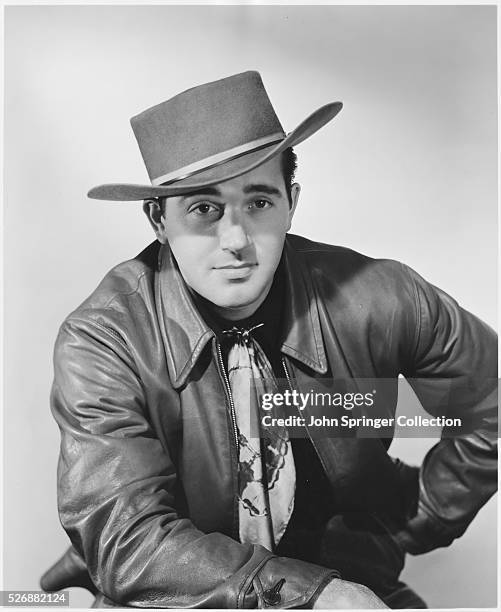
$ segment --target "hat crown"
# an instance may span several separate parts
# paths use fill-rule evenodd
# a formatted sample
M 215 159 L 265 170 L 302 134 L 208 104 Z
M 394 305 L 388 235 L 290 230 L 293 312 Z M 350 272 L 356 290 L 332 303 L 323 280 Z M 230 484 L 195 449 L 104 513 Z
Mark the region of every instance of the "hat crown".
M 272 106 L 258 72 L 249 71 L 189 89 L 164 102 L 150 108 L 132 118 L 131 124 L 151 181 L 155 186 L 175 181 L 207 167 L 263 147 L 284 138 L 285 134 Z

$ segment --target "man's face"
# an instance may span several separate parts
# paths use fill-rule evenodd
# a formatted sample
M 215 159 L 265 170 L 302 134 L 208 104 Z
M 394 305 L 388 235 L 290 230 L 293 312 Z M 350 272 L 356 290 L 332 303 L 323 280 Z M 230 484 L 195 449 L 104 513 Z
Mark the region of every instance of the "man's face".
M 265 298 L 271 286 L 275 272 L 280 260 L 286 233 L 289 229 L 299 193 L 299 185 L 294 184 L 290 201 L 288 197 L 281 167 L 281 160 L 279 155 L 253 171 L 231 180 L 189 195 L 167 198 L 164 216 L 156 228 L 157 236 L 161 242 L 168 242 L 185 281 L 195 291 L 214 305 L 217 312 L 226 318 L 235 320 L 249 316 L 256 310 Z

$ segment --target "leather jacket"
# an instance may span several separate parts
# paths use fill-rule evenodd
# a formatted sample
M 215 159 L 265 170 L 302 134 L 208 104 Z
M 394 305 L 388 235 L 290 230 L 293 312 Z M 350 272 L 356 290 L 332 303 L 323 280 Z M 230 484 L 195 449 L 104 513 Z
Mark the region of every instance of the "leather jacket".
M 61 523 L 82 558 L 97 589 L 116 605 L 138 607 L 202 607 L 233 608 L 306 606 L 336 573 L 326 567 L 276 555 L 260 546 L 239 544 L 236 503 L 237 459 L 234 433 L 218 340 L 199 314 L 168 247 L 154 242 L 134 259 L 111 269 L 91 296 L 63 322 L 55 347 L 55 378 L 51 398 L 52 412 L 61 430 L 61 450 L 58 468 L 58 500 Z M 399 373 L 409 379 L 425 410 L 433 404 L 432 387 L 412 381 L 440 379 L 468 380 L 457 406 L 449 407 L 449 415 L 476 415 L 478 426 L 473 433 L 441 439 L 427 455 L 419 471 L 408 470 L 386 453 L 390 441 L 371 438 L 323 438 L 311 440 L 332 486 L 340 512 L 377 511 L 383 501 L 401 513 L 400 527 L 393 536 L 401 550 L 418 553 L 444 546 L 463 533 L 475 514 L 496 489 L 497 469 L 496 336 L 492 330 L 406 266 L 391 260 L 375 260 L 350 250 L 287 235 L 284 251 L 286 290 L 282 360 L 288 376 L 300 390 L 323 378 L 392 378 L 396 387 Z

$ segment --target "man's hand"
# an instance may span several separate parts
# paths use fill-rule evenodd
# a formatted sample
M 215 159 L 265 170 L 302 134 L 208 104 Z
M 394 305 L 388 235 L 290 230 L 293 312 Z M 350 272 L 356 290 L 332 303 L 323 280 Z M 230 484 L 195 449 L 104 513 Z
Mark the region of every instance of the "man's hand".
M 312 609 L 389 609 L 370 589 L 363 585 L 339 579 L 333 579 L 323 590 L 317 598 Z

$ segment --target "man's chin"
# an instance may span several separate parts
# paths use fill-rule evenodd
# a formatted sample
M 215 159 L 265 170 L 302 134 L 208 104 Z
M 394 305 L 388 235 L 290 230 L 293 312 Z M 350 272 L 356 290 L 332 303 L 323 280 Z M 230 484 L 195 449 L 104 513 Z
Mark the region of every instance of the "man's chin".
M 260 306 L 266 296 L 262 296 L 262 293 L 255 294 L 249 295 L 230 296 L 226 299 L 221 299 L 221 296 L 218 296 L 217 302 L 211 302 L 220 316 L 232 320 L 242 319 L 251 316 Z
M 233 311 L 237 311 L 251 307 L 255 303 L 257 302 L 257 298 L 249 300 L 241 301 L 229 301 L 223 302 L 219 300 L 218 303 L 214 303 L 215 307 L 221 310 Z

